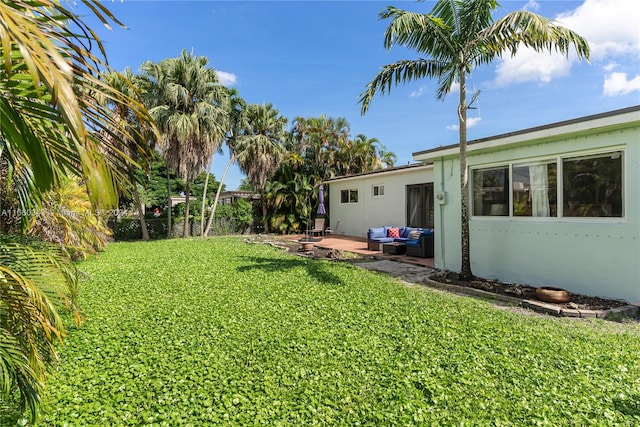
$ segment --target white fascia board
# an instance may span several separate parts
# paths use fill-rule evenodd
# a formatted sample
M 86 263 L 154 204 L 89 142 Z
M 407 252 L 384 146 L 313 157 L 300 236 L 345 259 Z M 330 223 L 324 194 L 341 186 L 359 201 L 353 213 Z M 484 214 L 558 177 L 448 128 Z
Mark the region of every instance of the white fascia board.
M 595 116 L 591 119 L 577 119 L 529 129 L 468 142 L 467 151 L 469 153 L 489 151 L 507 146 L 535 144 L 543 140 L 550 141 L 563 139 L 583 134 L 588 134 L 595 131 L 602 132 L 640 125 L 640 110 L 635 110 L 613 115 Z M 459 145 L 452 145 L 422 152 L 413 153 L 413 160 L 424 162 L 439 158 L 459 157 Z
M 395 168 L 386 169 L 382 169 L 375 171 L 352 175 L 339 177 L 334 178 L 323 181 L 324 185 L 337 183 L 338 182 L 345 182 L 355 180 L 359 180 L 375 176 L 387 175 L 404 174 L 412 172 L 419 170 L 424 170 L 428 169 L 433 168 L 433 164 L 426 164 L 424 165 L 410 165 L 410 167 L 403 166 Z

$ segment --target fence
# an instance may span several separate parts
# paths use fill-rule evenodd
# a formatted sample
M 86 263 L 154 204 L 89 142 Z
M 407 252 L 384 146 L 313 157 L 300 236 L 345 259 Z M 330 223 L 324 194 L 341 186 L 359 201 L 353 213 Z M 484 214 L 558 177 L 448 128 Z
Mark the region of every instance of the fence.
M 142 232 L 140 220 L 136 218 L 126 218 L 128 219 L 112 220 L 108 222 L 108 226 L 113 232 L 113 238 L 117 241 L 129 241 L 142 239 Z M 235 234 L 246 234 L 252 231 L 250 228 L 238 229 L 232 220 L 227 218 L 216 218 L 213 223 L 208 236 Z M 166 217 L 157 219 L 146 219 L 147 230 L 151 239 L 161 239 L 167 237 L 168 226 Z M 172 228 L 172 237 L 182 237 L 184 228 L 184 220 L 173 221 Z M 190 222 L 191 236 L 200 236 L 200 221 L 194 220 Z M 255 232 L 260 230 L 252 230 Z

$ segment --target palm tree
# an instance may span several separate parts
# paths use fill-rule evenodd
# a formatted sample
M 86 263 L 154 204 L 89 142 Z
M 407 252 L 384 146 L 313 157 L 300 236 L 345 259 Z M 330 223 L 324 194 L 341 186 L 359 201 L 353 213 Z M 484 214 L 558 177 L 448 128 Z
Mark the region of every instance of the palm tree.
M 183 237 L 189 236 L 190 183 L 206 166 L 209 160 L 217 150 L 226 133 L 228 118 L 227 110 L 228 95 L 226 89 L 220 85 L 214 69 L 207 66 L 209 60 L 203 56 L 197 57 L 183 49 L 181 56 L 164 60 L 159 63 L 145 62 L 142 67 L 144 73 L 154 84 L 155 97 L 152 102 L 150 112 L 161 131 L 160 147 L 167 165 L 175 170 L 186 183 L 185 198 L 186 207 Z
M 349 151 L 353 151 L 352 165 L 357 166 L 356 173 L 366 172 L 371 171 L 385 167 L 392 167 L 397 159 L 397 156 L 392 152 L 386 151 L 386 147 L 381 144 L 377 138 L 369 138 L 363 134 L 359 134 L 352 141 L 353 148 Z
M 396 44 L 413 49 L 426 57 L 413 60 L 403 60 L 383 66 L 381 70 L 367 86 L 360 99 L 362 115 L 366 113 L 375 94 L 390 92 L 391 86 L 427 77 L 438 79 L 436 97 L 442 100 L 451 90 L 453 84 L 458 82 L 460 90 L 458 110 L 459 128 L 460 165 L 462 267 L 459 278 L 469 280 L 473 277 L 470 264 L 468 198 L 468 176 L 466 151 L 467 135 L 467 114 L 466 79 L 477 66 L 489 63 L 508 52 L 514 55 L 521 46 L 539 51 L 555 51 L 567 56 L 572 44 L 579 59 L 589 58 L 589 47 L 586 40 L 574 32 L 551 22 L 545 18 L 527 11 L 512 12 L 494 22 L 492 14 L 498 5 L 497 0 L 439 0 L 429 14 L 413 13 L 389 6 L 380 15 L 380 19 L 392 19 L 385 32 L 384 45 L 387 50 Z
M 222 191 L 225 178 L 232 164 L 236 163 L 237 152 L 242 149 L 242 145 L 238 141 L 238 136 L 245 134 L 248 127 L 246 112 L 247 104 L 239 95 L 237 89 L 229 89 L 229 115 L 230 129 L 227 136 L 226 143 L 230 156 L 226 166 L 221 177 L 208 220 L 202 236 L 206 236 L 209 234 L 215 214 L 220 195 Z
M 318 117 L 307 118 L 297 117 L 294 122 L 291 137 L 293 151 L 298 152 L 304 160 L 304 164 L 308 169 L 306 173 L 314 177 L 313 185 L 317 184 L 322 180 L 330 178 L 336 175 L 335 165 L 339 165 L 338 154 L 346 144 L 350 144 L 349 136 L 350 128 L 349 124 L 345 118 L 333 118 L 322 115 Z
M 103 45 L 93 32 L 80 18 L 58 1 L 34 0 L 24 1 L 0 2 L 0 100 L 0 193 L 17 194 L 15 201 L 22 210 L 38 207 L 47 191 L 55 187 L 67 176 L 75 175 L 81 178 L 94 208 L 117 206 L 117 185 L 126 174 L 126 166 L 131 160 L 119 148 L 132 131 L 116 120 L 110 110 L 98 102 L 98 96 L 116 97 L 126 101 L 141 123 L 153 123 L 141 103 L 115 90 L 97 77 L 102 69 L 107 68 Z M 0 236 L 0 392 L 5 399 L 18 389 L 24 410 L 29 410 L 31 419 L 35 420 L 47 366 L 55 359 L 54 343 L 62 337 L 64 331 L 57 312 L 67 301 L 74 300 L 77 293 L 75 271 L 65 254 L 57 248 L 24 240 L 9 242 L 7 236 Z M 101 22 L 120 24 L 98 0 L 83 0 Z M 22 222 L 23 231 L 31 219 L 25 216 Z M 146 153 L 146 147 L 138 147 L 140 152 Z M 105 132 L 113 138 L 102 138 Z
M 264 195 L 267 181 L 272 176 L 279 166 L 284 154 L 283 142 L 285 135 L 286 117 L 280 116 L 277 109 L 273 108 L 272 104 L 267 103 L 262 105 L 253 104 L 248 106 L 246 114 L 248 125 L 245 133 L 237 137 L 236 141 L 242 148 L 238 150 L 237 156 L 241 170 L 247 175 L 247 179 L 261 195 Z M 263 219 L 265 233 L 269 232 L 267 217 L 267 203 L 262 199 Z
M 135 86 L 137 78 L 132 72 L 130 68 L 126 68 L 122 73 L 114 72 L 107 72 L 102 74 L 102 79 L 113 88 L 133 99 L 140 99 L 140 94 L 139 89 Z M 140 127 L 126 100 L 115 97 L 108 99 L 101 97 L 100 100 L 113 108 L 115 119 L 124 126 L 138 127 L 134 135 L 143 135 L 147 133 L 144 129 L 140 129 Z M 146 241 L 150 240 L 145 218 L 145 210 L 141 202 L 135 173 L 136 168 L 133 164 L 129 164 L 127 168 L 127 174 L 133 193 L 134 199 L 138 212 L 142 233 L 142 239 Z M 144 161 L 144 157 L 140 156 L 137 150 L 139 146 L 144 145 L 145 141 L 137 141 L 129 140 L 125 146 L 121 148 L 130 158 L 138 162 Z M 105 138 L 111 138 L 107 134 Z
M 397 161 L 397 156 L 394 152 L 388 151 L 384 145 L 380 145 L 378 148 L 377 163 L 381 169 L 385 167 L 389 168 L 394 167 Z

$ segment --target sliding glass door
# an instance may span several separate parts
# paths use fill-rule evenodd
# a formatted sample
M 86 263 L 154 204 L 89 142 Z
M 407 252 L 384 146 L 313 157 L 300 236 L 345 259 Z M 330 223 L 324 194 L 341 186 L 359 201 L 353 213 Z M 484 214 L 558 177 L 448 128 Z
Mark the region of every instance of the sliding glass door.
M 434 228 L 434 204 L 433 183 L 426 183 L 422 184 L 406 185 L 407 203 L 407 216 L 406 225 L 410 227 Z

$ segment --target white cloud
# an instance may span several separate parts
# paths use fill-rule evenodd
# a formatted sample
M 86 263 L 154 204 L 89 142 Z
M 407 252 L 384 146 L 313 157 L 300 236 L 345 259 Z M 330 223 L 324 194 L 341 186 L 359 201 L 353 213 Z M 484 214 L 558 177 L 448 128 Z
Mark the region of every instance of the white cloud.
M 574 10 L 558 15 L 555 19 L 562 25 L 575 31 L 587 39 L 590 45 L 592 60 L 601 60 L 608 57 L 613 56 L 630 54 L 640 56 L 640 2 L 636 0 L 585 0 L 583 4 Z
M 606 96 L 614 96 L 625 95 L 635 91 L 640 92 L 640 75 L 636 75 L 633 79 L 628 79 L 627 74 L 620 72 L 612 73 L 605 78 L 603 89 L 603 94 Z
M 237 80 L 237 76 L 231 73 L 226 72 L 222 71 L 216 70 L 216 74 L 220 83 L 221 84 L 225 86 L 231 86 L 235 84 Z
M 523 8 L 523 10 L 530 11 L 536 11 L 540 9 L 540 7 L 539 3 L 534 0 L 529 0 L 525 5 Z
M 460 90 L 460 85 L 458 82 L 453 82 L 449 91 L 449 94 L 456 93 L 458 93 Z
M 496 85 L 503 86 L 513 83 L 529 81 L 536 81 L 544 83 L 550 82 L 553 78 L 565 76 L 569 74 L 571 67 L 571 61 L 561 55 L 545 53 L 539 53 L 529 48 L 521 48 L 515 56 L 503 59 L 496 65 Z
M 422 96 L 425 92 L 425 86 L 421 86 L 415 91 L 411 92 L 409 96 L 412 97 L 418 97 Z
M 469 128 L 473 127 L 478 124 L 481 120 L 481 117 L 468 117 L 467 120 L 467 128 Z M 459 129 L 459 125 L 457 124 L 447 125 L 446 128 L 448 130 L 456 131 Z
M 481 120 L 481 117 L 469 117 L 471 118 L 467 118 L 467 126 L 468 128 L 473 127 L 478 124 Z
M 628 55 L 634 55 L 637 60 L 640 56 L 640 0 L 585 0 L 581 5 L 574 9 L 563 13 L 554 18 L 555 22 L 576 32 L 588 40 L 590 47 L 592 61 L 609 60 L 612 66 L 613 58 Z M 514 57 L 505 57 L 497 63 L 496 72 L 496 85 L 503 86 L 514 82 L 535 81 L 543 83 L 549 82 L 555 78 L 567 76 L 576 60 L 575 54 L 571 53 L 568 59 L 559 54 L 537 53 L 530 49 L 521 48 Z M 525 8 L 532 8 L 534 2 L 529 2 Z
M 614 62 L 611 62 L 603 67 L 603 70 L 606 72 L 611 72 L 619 66 L 620 65 Z

